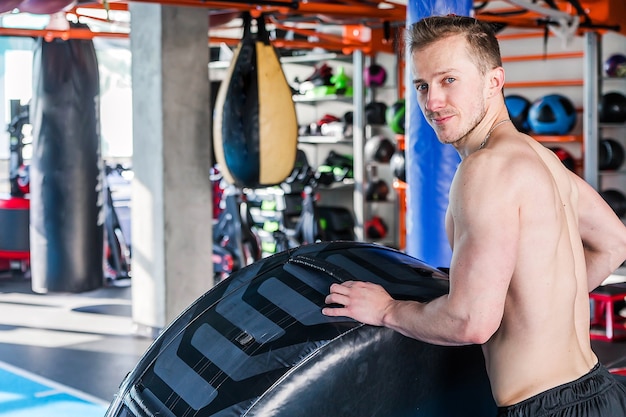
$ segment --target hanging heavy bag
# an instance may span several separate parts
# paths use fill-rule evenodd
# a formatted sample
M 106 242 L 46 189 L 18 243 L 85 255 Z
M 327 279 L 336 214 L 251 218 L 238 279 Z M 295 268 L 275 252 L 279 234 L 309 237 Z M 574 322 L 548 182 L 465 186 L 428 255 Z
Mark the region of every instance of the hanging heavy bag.
M 32 290 L 39 293 L 55 291 L 68 292 L 79 292 L 93 290 L 103 285 L 103 231 L 99 117 L 99 81 L 98 64 L 92 40 L 57 40 L 47 42 L 39 38 L 33 57 L 33 96 L 30 108 L 30 120 L 33 126 L 33 156 L 30 168 L 30 233 Z
M 249 13 L 243 13 L 244 33 L 242 41 L 236 49 L 230 66 L 224 79 L 221 84 L 216 101 L 214 116 L 214 140 L 215 158 L 226 180 L 239 187 L 255 187 L 279 184 L 292 172 L 295 161 L 298 135 L 298 125 L 291 90 L 283 72 L 276 51 L 270 43 L 262 16 L 257 21 L 257 33 L 251 33 L 252 19 Z

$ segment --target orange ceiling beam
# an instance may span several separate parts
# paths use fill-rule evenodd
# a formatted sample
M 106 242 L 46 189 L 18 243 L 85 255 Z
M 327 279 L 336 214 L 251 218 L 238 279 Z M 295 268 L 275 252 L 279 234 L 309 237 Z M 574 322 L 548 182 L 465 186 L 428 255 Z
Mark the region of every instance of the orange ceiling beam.
M 580 0 L 580 5 L 586 16 L 579 16 L 581 26 L 578 33 L 591 30 L 599 32 L 605 32 L 609 30 L 616 31 L 626 36 L 626 1 L 622 0 Z M 546 16 L 542 14 L 515 5 L 504 8 L 485 8 L 478 11 L 475 16 L 481 20 L 500 23 L 515 27 L 538 27 L 545 24 Z M 574 17 L 578 15 L 578 11 L 570 2 L 562 0 L 556 0 L 555 4 L 558 8 L 558 11 L 569 14 Z M 554 10 L 547 7 L 546 10 Z M 587 26 L 588 22 L 592 26 Z
M 584 52 L 580 51 L 574 51 L 572 52 L 555 53 L 547 54 L 531 54 L 527 55 L 507 56 L 502 57 L 502 62 L 513 62 L 534 61 L 549 60 L 580 58 L 584 58 Z
M 114 32 L 93 32 L 89 29 L 77 28 L 72 28 L 65 30 L 39 29 L 2 28 L 0 26 L 0 36 L 34 37 L 35 38 L 41 37 L 48 41 L 55 39 L 61 39 L 65 40 L 72 39 L 92 39 L 95 37 L 120 38 L 126 38 L 130 35 L 126 33 Z
M 341 3 L 329 3 L 320 1 L 270 0 L 264 5 L 231 1 L 209 0 L 131 0 L 136 2 L 166 5 L 197 7 L 215 11 L 224 10 L 233 13 L 248 11 L 255 15 L 266 14 L 273 17 L 274 24 L 280 21 L 283 29 L 317 37 L 321 42 L 335 50 L 346 48 L 350 50 L 359 49 L 367 53 L 392 50 L 391 43 L 381 35 L 380 27 L 386 22 L 390 23 L 395 30 L 399 26 L 403 26 L 406 20 L 406 6 L 386 2 L 385 7 L 379 7 L 384 1 L 372 0 L 368 1 L 346 0 Z M 583 27 L 578 31 L 594 30 L 602 33 L 609 28 L 626 34 L 626 2 L 622 0 L 581 0 L 581 4 L 593 24 L 600 27 Z M 504 24 L 512 27 L 540 29 L 545 24 L 545 16 L 534 11 L 529 11 L 515 5 L 503 8 L 483 8 L 476 11 L 476 17 L 482 20 Z M 296 28 L 297 23 L 302 23 L 302 19 L 307 17 L 320 24 L 327 22 L 341 26 L 371 28 L 372 40 L 361 40 L 339 35 L 333 36 Z M 59 32 L 46 30 L 33 32 L 48 37 L 66 38 L 70 37 L 85 38 L 96 36 L 123 37 L 128 34 L 102 32 L 91 34 L 72 31 Z M 91 2 L 78 4 L 73 10 L 80 8 L 106 8 L 110 10 L 127 10 L 129 0 L 109 0 L 106 7 L 103 0 L 95 0 Z M 574 16 L 577 12 L 571 4 L 564 0 L 555 0 L 560 11 Z M 277 46 L 299 48 L 301 43 L 279 39 L 275 41 Z M 28 36 L 24 30 L 3 29 L 0 33 L 18 36 Z M 294 26 L 284 25 L 293 17 Z M 304 43 L 304 45 L 321 46 L 314 43 Z
M 90 3 L 83 3 L 77 4 L 70 10 L 74 11 L 79 8 L 106 9 L 102 1 L 95 1 Z M 109 1 L 108 6 L 108 10 L 121 11 L 128 11 L 128 4 L 125 0 L 124 2 L 120 1 L 119 2 L 115 1 Z
M 248 11 L 257 16 L 263 13 L 275 13 L 287 15 L 324 15 L 344 19 L 348 18 L 353 20 L 364 19 L 373 19 L 381 21 L 404 22 L 406 18 L 406 6 L 395 4 L 390 7 L 377 7 L 382 1 L 370 3 L 348 0 L 348 4 L 343 4 L 320 2 L 298 2 L 290 0 L 273 0 L 268 5 L 224 1 L 215 0 L 211 1 L 201 0 L 132 0 L 135 2 L 160 4 L 165 5 L 199 7 L 217 10 L 222 9 L 230 9 Z M 116 4 L 127 3 L 127 1 L 121 1 L 109 0 L 110 7 Z
M 549 80 L 531 81 L 509 82 L 505 82 L 505 88 L 524 88 L 547 87 L 578 87 L 584 85 L 584 81 L 581 79 L 574 79 L 570 80 Z
M 369 50 L 367 46 L 361 45 L 347 45 L 341 42 L 330 42 L 328 41 L 312 42 L 304 40 L 292 40 L 277 39 L 271 40 L 271 44 L 278 49 L 293 49 L 308 50 L 316 47 L 324 49 L 328 51 L 332 51 L 349 54 L 357 50 Z M 211 44 L 223 43 L 232 47 L 238 46 L 242 39 L 219 37 L 210 37 L 209 42 Z

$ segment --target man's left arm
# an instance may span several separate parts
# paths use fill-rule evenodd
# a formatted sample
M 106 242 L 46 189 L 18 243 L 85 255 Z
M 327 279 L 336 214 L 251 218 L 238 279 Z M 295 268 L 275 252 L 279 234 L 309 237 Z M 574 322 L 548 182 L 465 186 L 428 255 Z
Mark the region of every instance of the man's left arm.
M 426 303 L 395 300 L 381 287 L 375 284 L 363 282 L 348 282 L 331 286 L 331 293 L 325 301 L 329 304 L 338 304 L 342 306 L 323 309 L 324 314 L 335 316 L 346 316 L 367 324 L 389 327 L 409 337 L 439 345 L 460 345 L 486 342 L 500 326 L 508 287 L 516 259 L 519 225 L 518 210 L 511 208 L 510 194 L 503 192 L 501 198 L 493 199 L 493 193 L 498 185 L 498 177 L 489 172 L 483 174 L 480 170 L 475 175 L 463 177 L 463 173 L 459 172 L 463 186 L 453 187 L 450 194 L 450 211 L 454 222 L 453 254 L 450 271 L 450 290 L 448 294 Z
M 571 174 L 578 188 L 578 209 L 579 231 L 584 248 L 589 292 L 599 285 L 626 260 L 626 227 L 613 210 L 589 184 L 575 174 Z

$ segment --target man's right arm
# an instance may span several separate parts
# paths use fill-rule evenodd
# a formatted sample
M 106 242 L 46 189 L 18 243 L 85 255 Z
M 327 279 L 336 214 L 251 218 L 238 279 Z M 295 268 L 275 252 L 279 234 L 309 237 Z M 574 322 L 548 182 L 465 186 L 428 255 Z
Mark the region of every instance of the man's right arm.
M 579 192 L 578 201 L 578 208 L 579 230 L 584 248 L 589 291 L 593 290 L 623 263 L 626 258 L 626 226 L 599 194 L 583 179 L 572 173 Z

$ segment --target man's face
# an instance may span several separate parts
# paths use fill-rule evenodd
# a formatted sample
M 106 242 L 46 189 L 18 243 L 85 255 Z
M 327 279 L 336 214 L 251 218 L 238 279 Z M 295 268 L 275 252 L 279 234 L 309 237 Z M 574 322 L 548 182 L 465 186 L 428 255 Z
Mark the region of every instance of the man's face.
M 426 119 L 435 131 L 440 142 L 454 145 L 470 133 L 484 117 L 485 113 L 486 89 L 485 76 L 481 74 L 474 61 L 470 58 L 466 40 L 460 34 L 444 38 L 425 48 L 415 51 L 412 55 L 414 82 L 417 93 L 418 103 Z

